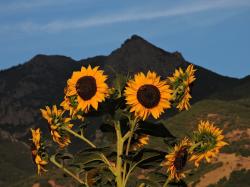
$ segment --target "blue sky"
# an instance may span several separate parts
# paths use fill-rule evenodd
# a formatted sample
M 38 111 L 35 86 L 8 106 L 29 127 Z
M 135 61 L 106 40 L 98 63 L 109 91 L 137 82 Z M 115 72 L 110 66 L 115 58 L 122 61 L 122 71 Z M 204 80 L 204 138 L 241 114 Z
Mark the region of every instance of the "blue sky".
M 117 0 L 5 0 L 0 0 L 0 69 L 5 69 L 17 64 L 23 63 L 37 54 L 59 54 L 69 56 L 77 60 L 98 55 L 107 55 L 122 44 L 124 40 L 135 34 L 139 35 L 159 47 L 171 52 L 176 51 L 180 51 L 186 60 L 227 76 L 242 77 L 250 74 L 250 0 L 156 0 L 127 0 L 125 1 Z

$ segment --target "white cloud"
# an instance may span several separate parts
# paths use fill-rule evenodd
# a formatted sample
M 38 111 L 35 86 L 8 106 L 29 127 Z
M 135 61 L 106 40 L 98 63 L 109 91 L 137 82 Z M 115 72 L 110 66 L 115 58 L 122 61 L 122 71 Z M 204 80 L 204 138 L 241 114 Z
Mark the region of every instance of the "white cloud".
M 0 12 L 2 13 L 7 12 L 11 13 L 12 12 L 20 12 L 25 11 L 29 9 L 39 8 L 43 7 L 56 6 L 66 4 L 72 2 L 72 0 L 16 0 L 11 2 L 5 3 L 1 3 L 0 6 Z
M 5 26 L 5 30 L 10 28 L 20 30 L 26 32 L 55 32 L 73 29 L 81 29 L 88 28 L 110 24 L 136 21 L 151 20 L 159 18 L 165 18 L 183 16 L 197 13 L 207 11 L 211 11 L 217 9 L 221 9 L 250 6 L 250 2 L 247 0 L 208 0 L 204 1 L 199 1 L 191 4 L 187 4 L 166 9 L 158 8 L 158 11 L 152 11 L 147 10 L 137 11 L 129 11 L 124 13 L 118 14 L 113 14 L 104 16 L 94 17 L 84 19 L 64 20 L 59 20 L 53 21 L 43 24 L 31 22 L 20 23 L 16 25 L 12 26 Z

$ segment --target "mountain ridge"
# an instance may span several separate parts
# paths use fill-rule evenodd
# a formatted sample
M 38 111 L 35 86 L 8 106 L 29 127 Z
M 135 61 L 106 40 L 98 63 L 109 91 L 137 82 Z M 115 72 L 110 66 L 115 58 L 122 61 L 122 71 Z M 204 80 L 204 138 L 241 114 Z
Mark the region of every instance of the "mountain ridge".
M 0 72 L 0 95 L 2 99 L 0 101 L 0 129 L 5 130 L 7 132 L 23 134 L 28 133 L 28 127 L 43 126 L 45 125 L 38 110 L 46 105 L 59 104 L 63 97 L 63 90 L 66 85 L 66 81 L 71 75 L 73 71 L 80 70 L 81 66 L 89 64 L 93 66 L 97 65 L 104 70 L 111 80 L 116 76 L 110 67 L 119 73 L 125 74 L 129 71 L 130 75 L 141 71 L 145 73 L 149 70 L 155 71 L 163 77 L 168 77 L 178 67 L 186 68 L 190 63 L 184 59 L 180 52 L 176 52 L 170 53 L 148 42 L 140 36 L 134 35 L 122 44 L 120 48 L 116 49 L 107 56 L 97 56 L 77 61 L 69 57 L 61 55 L 48 55 L 38 54 L 25 63 Z M 225 90 L 238 84 L 240 79 L 222 76 L 209 70 L 196 65 L 197 72 L 196 73 L 197 80 L 193 87 L 193 102 L 209 97 L 213 93 L 219 90 Z

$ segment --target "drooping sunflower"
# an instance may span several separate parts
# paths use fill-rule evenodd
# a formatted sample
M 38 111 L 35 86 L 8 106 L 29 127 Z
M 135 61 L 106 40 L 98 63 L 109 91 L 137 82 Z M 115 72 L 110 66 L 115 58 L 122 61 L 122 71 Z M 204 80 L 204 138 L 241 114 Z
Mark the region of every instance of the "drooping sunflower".
M 37 130 L 31 129 L 32 137 L 32 141 L 36 148 L 39 149 L 40 148 L 40 144 L 41 134 L 40 128 L 35 129 Z
M 62 101 L 60 105 L 60 106 L 64 108 L 64 110 L 69 111 L 69 116 L 70 114 L 71 119 L 78 119 L 82 121 L 84 120 L 83 113 L 82 111 L 77 109 L 78 104 L 77 100 L 77 96 L 66 96 L 65 95 L 63 103 Z
M 216 156 L 219 152 L 219 151 L 223 146 L 227 145 L 227 143 L 223 141 L 224 137 L 222 134 L 222 130 L 221 130 L 208 121 L 201 121 L 198 126 L 198 131 L 195 131 L 192 138 L 194 139 L 192 141 L 194 148 L 190 161 L 194 161 L 195 162 L 195 166 L 198 167 L 201 160 L 206 159 L 207 163 L 211 161 L 211 158 L 216 157 Z
M 131 149 L 135 151 L 138 150 L 138 149 L 143 147 L 149 143 L 149 135 L 145 134 L 139 134 L 141 135 L 137 135 L 134 139 L 133 141 L 132 139 Z
M 192 98 L 190 94 L 190 84 L 196 79 L 194 75 L 195 70 L 193 65 L 192 64 L 187 67 L 186 71 L 183 71 L 182 68 L 176 69 L 172 77 L 168 77 L 168 79 L 174 92 L 173 93 L 173 99 L 176 103 L 176 109 L 177 107 L 180 111 L 186 109 L 184 110 L 188 110 L 190 107 L 190 105 L 189 100 Z
M 70 124 L 70 118 L 65 118 L 63 117 L 64 111 L 57 109 L 56 105 L 53 105 L 52 109 L 47 106 L 45 110 L 43 109 L 41 109 L 42 115 L 48 122 L 50 131 L 54 142 L 58 143 L 61 148 L 65 147 L 66 146 L 71 142 L 70 139 L 69 133 L 63 128 L 66 128 L 71 129 L 73 126 L 73 124 Z
M 97 70 L 100 68 L 97 66 L 92 69 L 90 65 L 89 64 L 88 68 L 83 67 L 82 66 L 81 71 L 73 72 L 72 76 L 67 82 L 67 86 L 68 86 L 66 95 L 68 96 L 72 96 L 77 95 L 78 109 L 83 111 L 84 112 L 88 112 L 91 105 L 96 111 L 98 108 L 98 103 L 103 102 L 108 95 L 109 90 L 107 85 L 105 81 L 107 80 L 107 76 L 103 74 L 103 70 Z
M 149 71 L 146 76 L 142 73 L 139 73 L 135 75 L 133 80 L 129 80 L 125 89 L 125 95 L 127 104 L 131 107 L 129 112 L 134 112 L 136 117 L 142 118 L 144 120 L 151 114 L 155 119 L 159 118 L 160 114 L 162 114 L 163 113 L 165 109 L 170 108 L 171 90 L 167 84 L 166 81 L 160 80 L 160 76 L 158 76 L 155 72 L 151 72 Z
M 167 169 L 167 171 L 171 180 L 175 180 L 179 181 L 181 179 L 185 177 L 185 169 L 188 159 L 189 153 L 188 151 L 190 144 L 189 140 L 186 138 L 184 138 L 180 143 L 174 146 L 174 148 L 172 148 L 170 153 L 169 153 L 165 156 L 165 160 L 162 162 L 161 166 L 165 166 Z
M 56 125 L 50 125 L 50 129 L 52 137 L 54 142 L 58 143 L 61 148 L 63 148 L 67 146 L 71 143 L 70 136 L 68 132 Z M 73 125 L 72 124 L 69 124 L 65 125 L 66 128 L 71 129 Z
M 49 163 L 41 158 L 43 157 L 39 156 L 41 155 L 36 155 L 34 161 L 35 159 L 35 163 L 37 166 L 37 172 L 39 176 L 41 173 L 42 172 L 46 172 L 47 170 L 43 167 Z
M 32 140 L 31 151 L 33 160 L 37 167 L 37 171 L 38 175 L 42 174 L 40 173 L 45 171 L 47 170 L 43 167 L 48 164 L 47 158 L 47 154 L 44 147 L 41 143 L 41 132 L 39 128 L 35 130 L 31 129 L 32 135 Z

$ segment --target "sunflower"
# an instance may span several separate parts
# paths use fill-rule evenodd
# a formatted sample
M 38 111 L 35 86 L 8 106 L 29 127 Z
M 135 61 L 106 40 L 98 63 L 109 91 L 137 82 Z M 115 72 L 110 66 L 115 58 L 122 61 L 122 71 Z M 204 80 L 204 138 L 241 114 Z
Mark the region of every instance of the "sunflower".
M 69 111 L 69 116 L 70 114 L 71 119 L 78 119 L 82 121 L 84 120 L 83 113 L 81 110 L 77 110 L 78 103 L 77 100 L 77 96 L 66 96 L 65 95 L 63 103 L 62 101 L 60 105 L 60 106 L 64 108 L 64 110 Z
M 32 137 L 32 141 L 36 148 L 39 149 L 40 148 L 40 144 L 41 134 L 40 128 L 35 129 L 37 130 L 31 129 Z
M 184 138 L 180 143 L 174 146 L 175 147 L 171 149 L 170 153 L 165 156 L 165 160 L 163 161 L 161 165 L 167 167 L 167 171 L 171 180 L 175 180 L 174 179 L 178 181 L 186 176 L 184 170 L 188 160 L 188 155 L 189 155 L 188 151 L 190 144 L 188 139 L 186 138 Z
M 48 122 L 50 131 L 54 142 L 58 143 L 61 148 L 62 148 L 68 145 L 71 141 L 70 142 L 70 137 L 67 131 L 62 128 L 66 128 L 71 129 L 73 126 L 73 124 L 70 124 L 70 118 L 65 118 L 63 117 L 64 111 L 57 109 L 56 105 L 53 105 L 52 109 L 50 109 L 47 105 L 45 110 L 43 109 L 41 109 L 42 115 Z
M 68 133 L 68 132 L 56 125 L 50 125 L 50 129 L 52 137 L 54 142 L 58 143 L 61 148 L 63 148 L 67 146 L 71 143 L 70 137 Z M 71 129 L 73 125 L 72 124 L 69 124 L 65 125 L 66 128 Z
M 42 174 L 40 173 L 46 171 L 44 168 L 44 166 L 48 164 L 47 157 L 47 153 L 45 152 L 45 148 L 41 143 L 40 141 L 41 137 L 41 132 L 39 128 L 35 130 L 31 129 L 32 135 L 32 142 L 31 151 L 33 160 L 37 167 L 37 171 L 38 175 Z
M 172 92 L 169 87 L 166 83 L 166 81 L 161 81 L 159 76 L 154 72 L 149 71 L 146 76 L 142 73 L 139 73 L 135 75 L 133 80 L 129 80 L 125 89 L 125 94 L 126 100 L 128 105 L 131 106 L 130 111 L 130 112 L 134 112 L 136 117 L 142 118 L 144 120 L 151 114 L 155 119 L 159 118 L 160 114 L 164 112 L 164 109 L 170 108 L 170 104 L 171 94 Z
M 90 170 L 87 174 L 86 178 L 87 180 L 86 181 L 89 187 L 93 187 L 96 182 L 97 182 L 98 178 L 98 169 L 94 169 Z
M 59 109 L 58 110 L 56 105 L 53 105 L 51 109 L 49 106 L 45 106 L 45 109 L 40 109 L 41 112 L 43 117 L 47 120 L 50 125 L 60 123 L 58 122 L 62 121 L 63 118 L 62 118 L 64 111 Z
M 81 71 L 73 72 L 72 76 L 67 82 L 67 87 L 68 85 L 66 96 L 77 96 L 78 107 L 77 108 L 78 110 L 82 110 L 84 112 L 88 112 L 91 105 L 96 111 L 98 108 L 98 104 L 99 102 L 103 102 L 108 95 L 109 90 L 107 85 L 105 81 L 107 80 L 107 76 L 103 74 L 103 70 L 98 70 L 98 66 L 92 69 L 90 65 L 89 64 L 88 68 L 83 67 L 82 66 Z
M 198 131 L 195 131 L 193 135 L 193 141 L 192 139 L 193 147 L 194 147 L 192 155 L 190 159 L 190 161 L 195 161 L 195 166 L 198 167 L 199 163 L 202 159 L 206 159 L 207 163 L 211 161 L 211 158 L 216 157 L 216 156 L 219 152 L 219 151 L 223 146 L 227 145 L 227 143 L 223 141 L 224 137 L 222 134 L 222 130 L 216 127 L 208 121 L 201 121 L 198 127 Z
M 149 135 L 145 134 L 139 134 L 141 135 L 137 135 L 135 139 L 134 137 L 134 140 L 131 140 L 135 142 L 133 144 L 132 142 L 131 149 L 135 151 L 138 150 L 138 149 L 143 147 L 149 143 Z
M 173 95 L 173 99 L 176 103 L 176 109 L 177 107 L 180 111 L 186 109 L 184 110 L 188 110 L 190 107 L 190 105 L 189 100 L 192 98 L 190 94 L 190 84 L 196 79 L 194 75 L 195 70 L 193 65 L 192 64 L 188 66 L 185 72 L 181 69 L 183 68 L 176 69 L 172 77 L 168 77 L 170 83 L 174 92 Z

